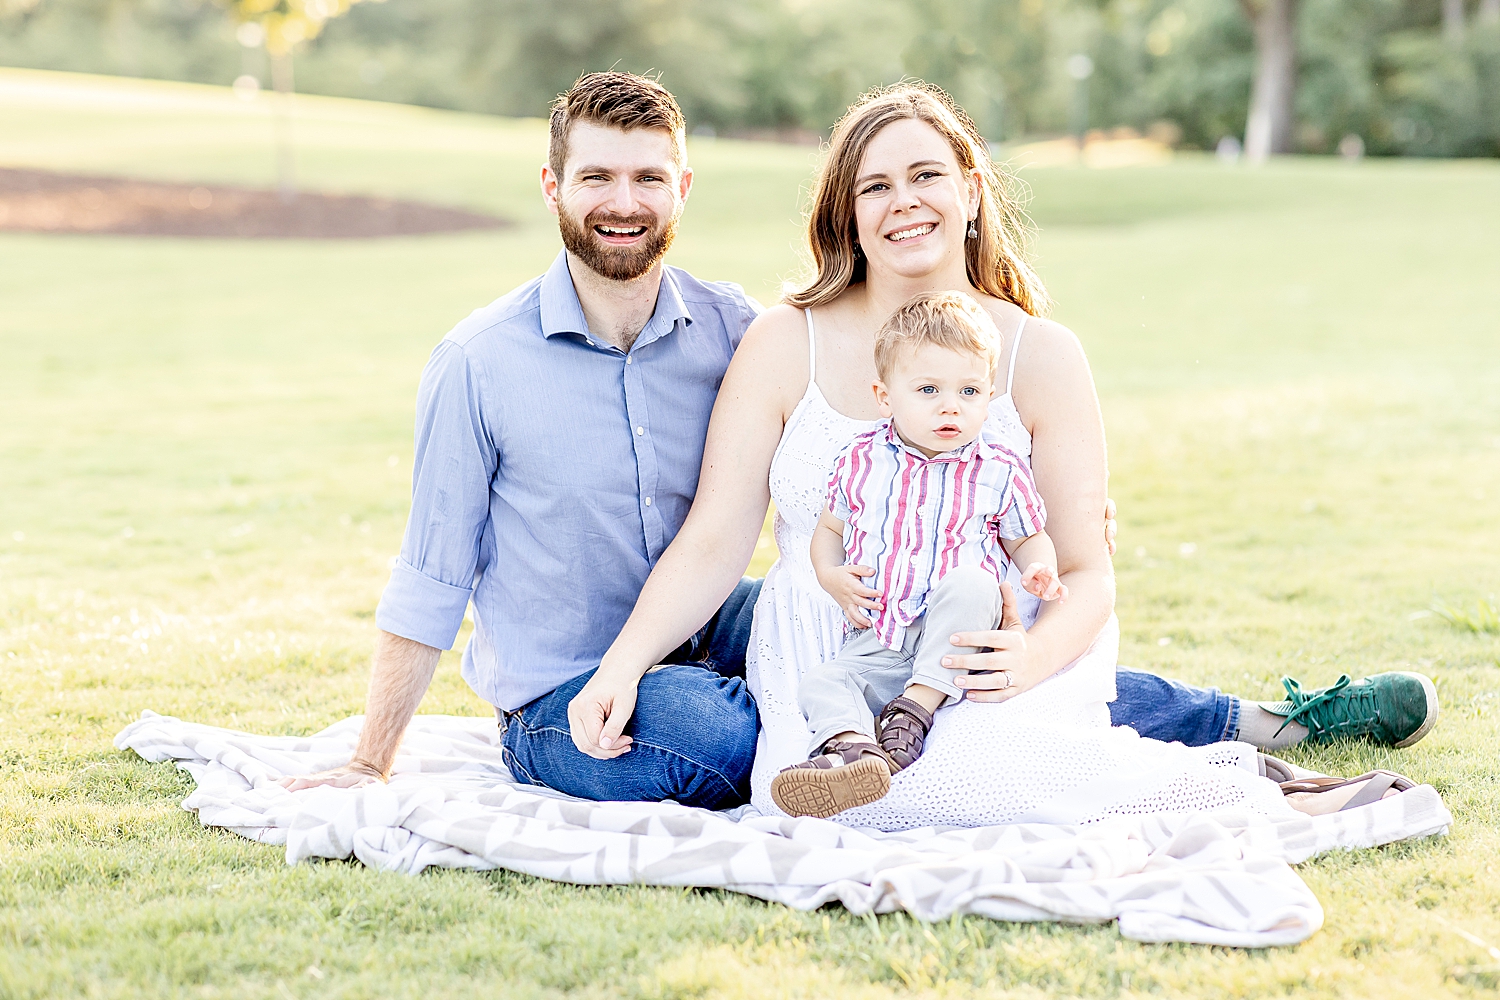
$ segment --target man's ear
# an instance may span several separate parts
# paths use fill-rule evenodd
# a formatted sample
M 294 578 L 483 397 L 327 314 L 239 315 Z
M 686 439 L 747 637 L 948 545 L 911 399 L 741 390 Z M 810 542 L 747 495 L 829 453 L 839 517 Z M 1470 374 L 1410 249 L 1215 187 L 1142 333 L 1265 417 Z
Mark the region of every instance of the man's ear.
M 679 192 L 680 200 L 685 203 L 690 193 L 692 187 L 694 176 L 692 169 L 690 167 L 684 166 L 682 170 L 679 183 L 680 187 Z
M 552 170 L 550 164 L 544 163 L 541 168 L 540 182 L 543 199 L 546 206 L 555 216 L 558 212 L 559 192 L 560 180 Z

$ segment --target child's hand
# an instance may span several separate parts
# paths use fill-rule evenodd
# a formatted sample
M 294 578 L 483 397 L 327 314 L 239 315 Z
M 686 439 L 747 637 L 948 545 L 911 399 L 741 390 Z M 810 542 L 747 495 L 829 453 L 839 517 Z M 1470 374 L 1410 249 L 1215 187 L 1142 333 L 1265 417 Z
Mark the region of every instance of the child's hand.
M 1022 575 L 1021 581 L 1023 589 L 1045 601 L 1057 600 L 1065 602 L 1069 589 L 1061 583 L 1056 567 L 1036 561 L 1028 566 Z
M 861 565 L 840 565 L 818 572 L 819 583 L 835 600 L 843 610 L 851 624 L 860 629 L 871 628 L 871 622 L 861 609 L 879 610 L 883 607 L 879 592 L 864 585 L 861 578 L 873 575 L 874 568 Z

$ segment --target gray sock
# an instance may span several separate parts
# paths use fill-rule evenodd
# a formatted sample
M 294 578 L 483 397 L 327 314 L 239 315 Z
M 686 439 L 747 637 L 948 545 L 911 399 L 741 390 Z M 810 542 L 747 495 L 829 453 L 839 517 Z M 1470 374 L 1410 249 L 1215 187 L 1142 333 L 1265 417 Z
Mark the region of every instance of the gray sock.
M 1260 702 L 1242 701 L 1239 722 L 1239 740 L 1252 744 L 1266 751 L 1274 751 L 1296 745 L 1306 738 L 1308 730 L 1299 723 L 1293 722 L 1281 728 L 1286 721 L 1286 717 L 1269 711 Z

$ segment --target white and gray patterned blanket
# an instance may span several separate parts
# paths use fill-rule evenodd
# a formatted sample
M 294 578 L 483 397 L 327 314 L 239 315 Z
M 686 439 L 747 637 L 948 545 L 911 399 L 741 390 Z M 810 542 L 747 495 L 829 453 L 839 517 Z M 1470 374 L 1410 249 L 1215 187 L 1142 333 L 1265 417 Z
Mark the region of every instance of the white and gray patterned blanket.
M 846 828 L 830 821 L 764 817 L 745 809 L 721 813 L 669 803 L 591 802 L 513 783 L 501 759 L 494 719 L 419 715 L 408 731 L 389 784 L 288 793 L 275 780 L 347 763 L 363 717 L 352 717 L 308 738 L 260 736 L 189 723 L 147 711 L 118 735 L 114 744 L 155 762 L 176 761 L 199 786 L 183 803 L 206 826 L 224 827 L 251 839 L 286 846 L 287 860 L 356 858 L 371 867 L 415 874 L 430 866 L 482 869 L 501 868 L 576 884 L 643 884 L 724 888 L 807 910 L 835 900 L 854 913 L 905 911 L 928 922 L 964 912 L 1005 920 L 1115 921 L 1126 938 L 1256 947 L 1298 943 L 1317 931 L 1323 922 L 1322 906 L 1289 865 L 1335 848 L 1365 847 L 1444 833 L 1453 820 L 1430 785 L 1343 814 L 1278 821 L 1231 811 L 1118 819 L 1085 828 L 1031 824 L 972 829 L 930 829 L 892 833 Z

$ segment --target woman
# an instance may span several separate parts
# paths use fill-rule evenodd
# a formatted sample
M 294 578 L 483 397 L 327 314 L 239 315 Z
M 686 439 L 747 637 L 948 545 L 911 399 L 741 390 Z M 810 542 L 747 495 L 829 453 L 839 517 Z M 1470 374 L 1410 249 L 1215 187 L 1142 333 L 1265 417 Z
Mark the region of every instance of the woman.
M 719 391 L 694 509 L 646 585 L 630 621 L 604 658 L 606 668 L 643 671 L 709 619 L 747 566 L 770 499 L 776 501 L 775 535 L 781 553 L 758 600 L 746 672 L 763 724 L 752 780 L 752 803 L 770 813 L 770 777 L 805 754 L 809 734 L 795 699 L 801 671 L 834 655 L 843 639 L 843 613 L 817 584 L 807 554 L 834 457 L 853 436 L 874 425 L 873 334 L 887 314 L 917 291 L 956 290 L 971 294 L 988 310 L 1005 339 L 988 430 L 1030 463 L 1050 516 L 1047 525 L 1071 599 L 1038 612 L 1034 599 L 1024 600 L 1013 628 L 969 633 L 958 643 L 995 651 L 952 659 L 966 701 L 938 714 L 923 758 L 896 776 L 886 799 L 839 815 L 841 821 L 891 830 L 938 824 L 971 826 L 1022 821 L 1085 822 L 1113 813 L 1190 811 L 1240 804 L 1261 812 L 1284 812 L 1289 801 L 1306 812 L 1331 812 L 1357 796 L 1378 797 L 1383 778 L 1349 784 L 1295 802 L 1256 773 L 1264 767 L 1244 743 L 1190 750 L 1110 729 L 1106 703 L 1113 698 L 1117 627 L 1113 618 L 1113 578 L 1103 531 L 1107 463 L 1102 421 L 1087 362 L 1074 335 L 1041 317 L 1047 294 L 1022 255 L 1023 224 L 974 126 L 940 90 L 903 84 L 862 98 L 838 124 L 816 188 L 808 232 L 816 274 L 811 284 L 756 320 L 746 335 Z

